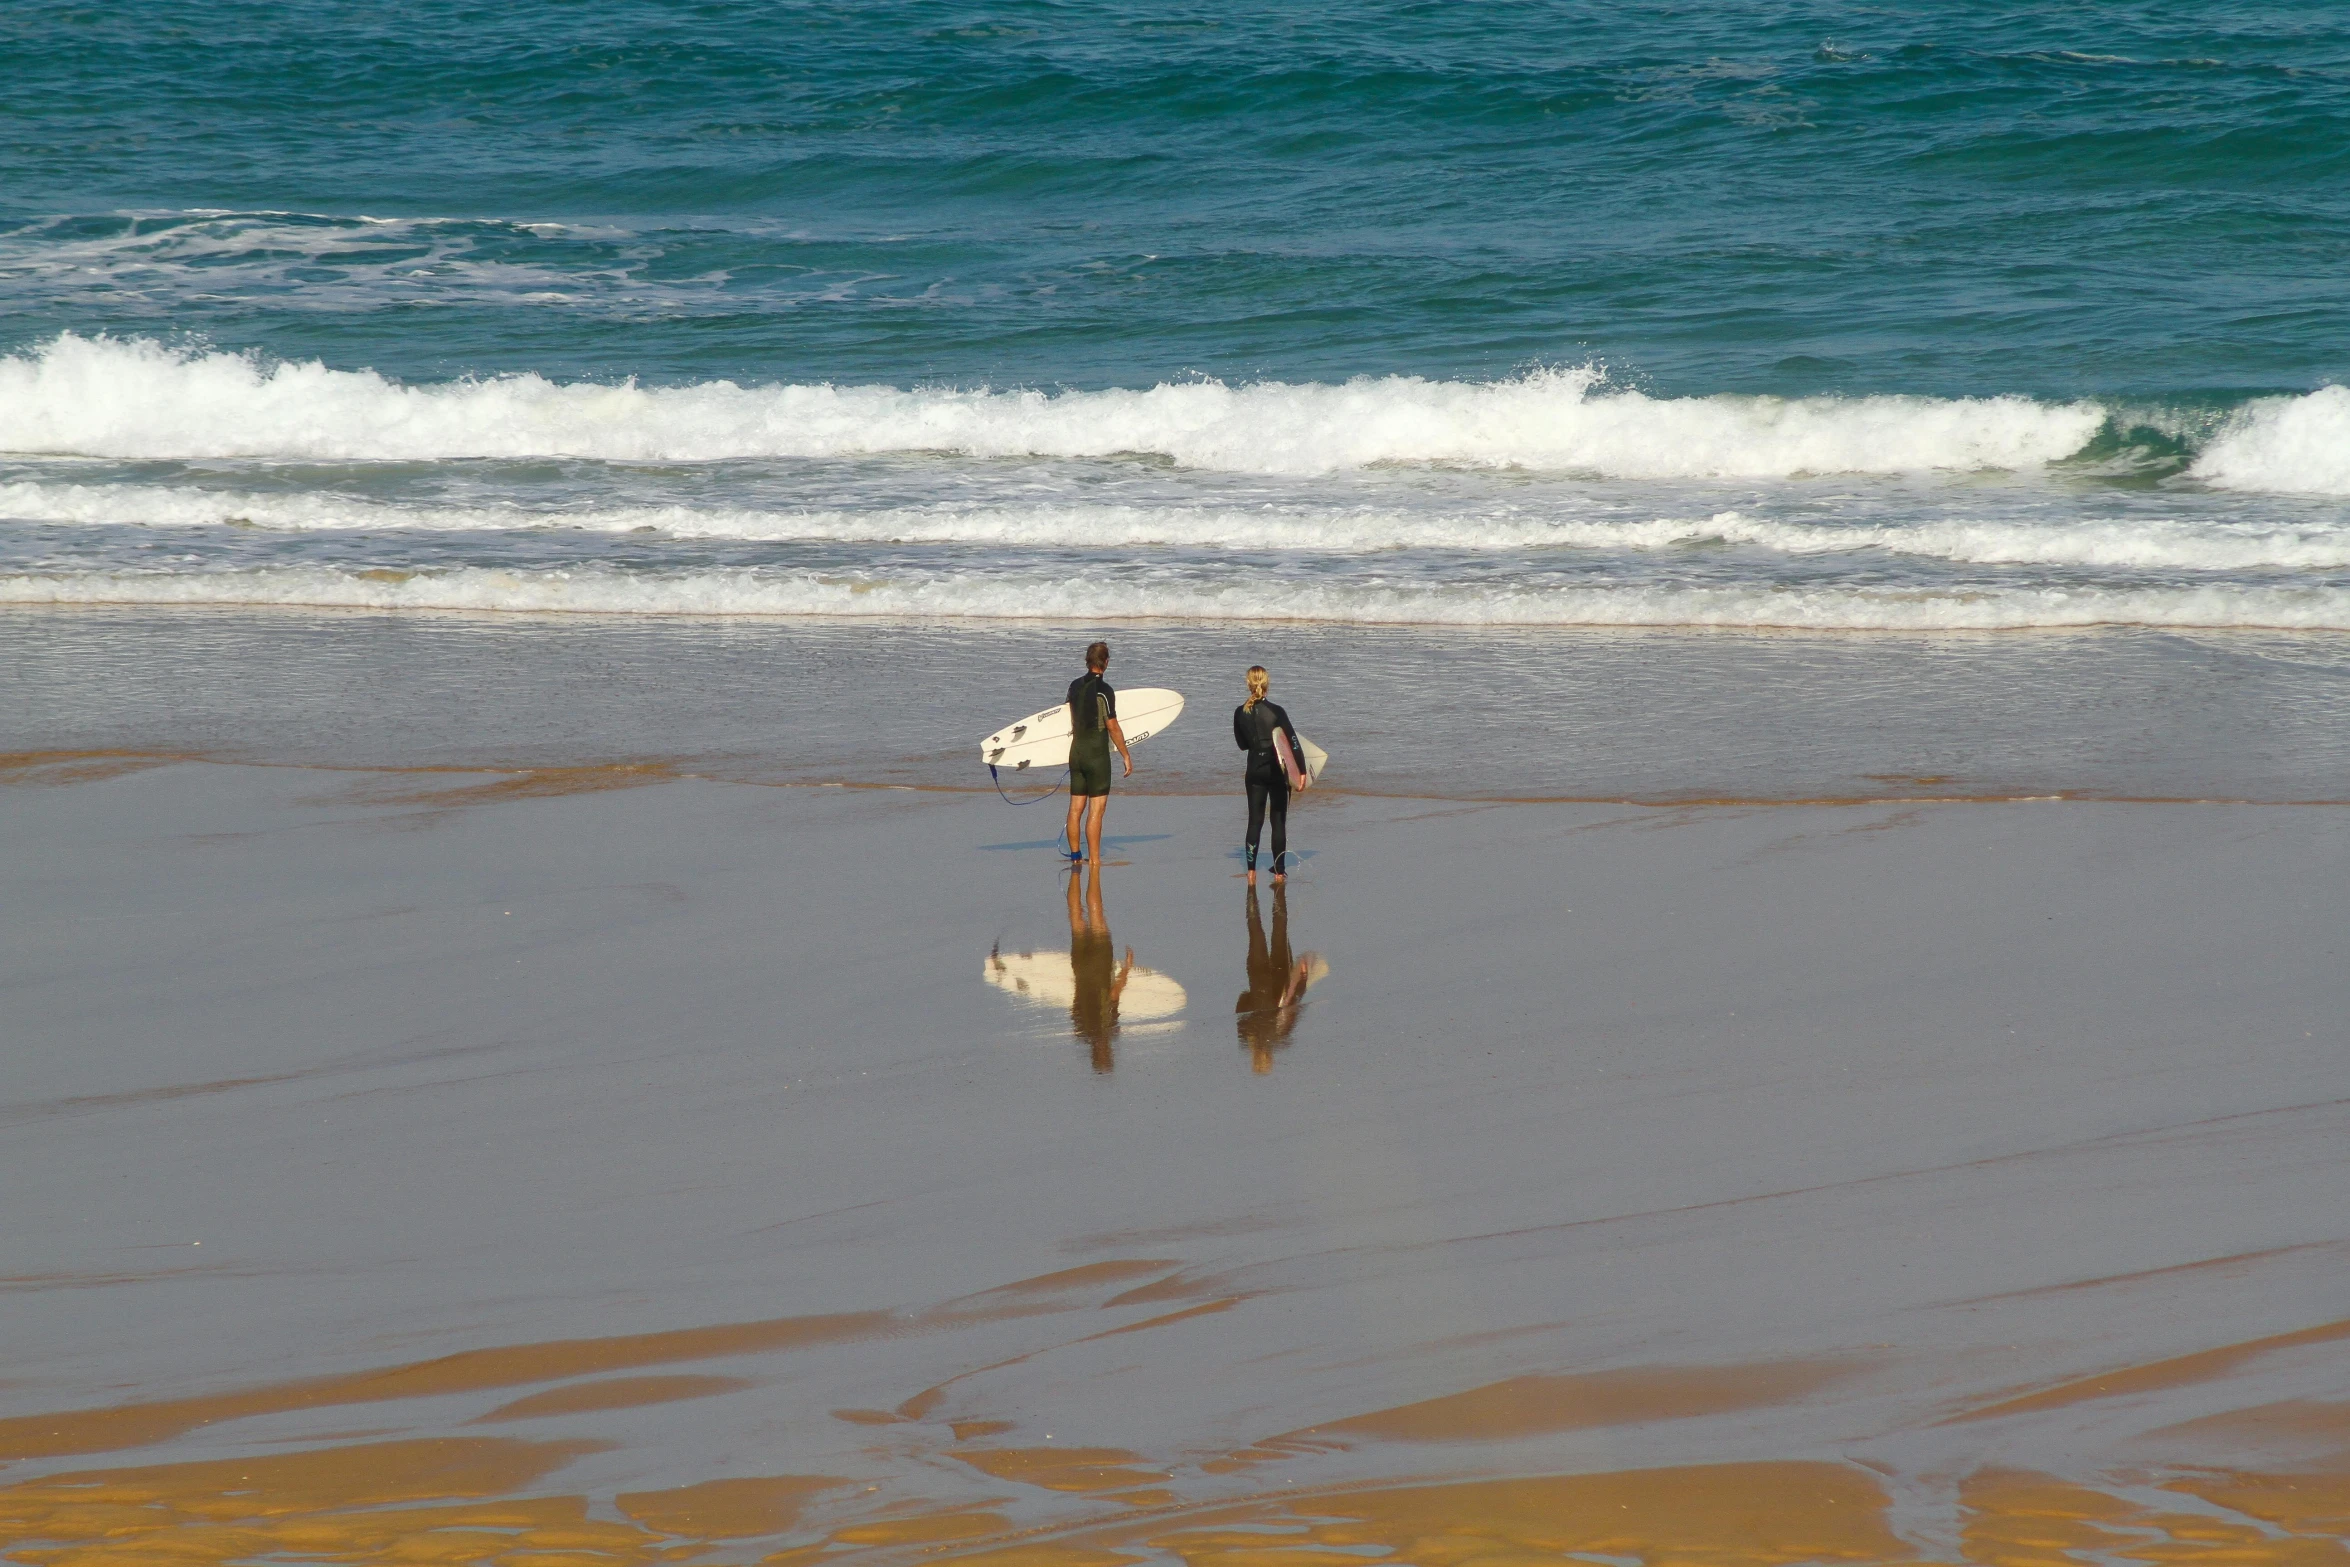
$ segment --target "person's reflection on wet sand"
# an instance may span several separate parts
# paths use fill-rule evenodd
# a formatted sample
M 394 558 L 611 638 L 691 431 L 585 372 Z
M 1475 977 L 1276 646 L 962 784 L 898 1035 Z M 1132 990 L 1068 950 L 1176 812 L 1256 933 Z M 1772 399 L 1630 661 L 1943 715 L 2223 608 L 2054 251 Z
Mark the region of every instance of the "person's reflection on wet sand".
M 1287 927 L 1286 888 L 1278 884 L 1272 890 L 1273 918 L 1269 944 L 1255 886 L 1247 888 L 1248 988 L 1236 1001 L 1236 1027 L 1240 1043 L 1251 1052 L 1252 1069 L 1261 1075 L 1272 1071 L 1274 1052 L 1286 1045 L 1297 1023 L 1305 993 L 1315 976 L 1316 954 L 1292 955 Z
M 1092 1065 L 1097 1074 L 1114 1070 L 1114 1042 L 1119 1031 L 1119 999 L 1135 966 L 1131 947 L 1124 954 L 1123 965 L 1117 963 L 1103 905 L 1098 862 L 1090 867 L 1091 875 L 1072 870 L 1068 884 L 1068 910 L 1071 938 L 1070 958 L 1074 983 L 1071 1013 L 1073 1031 L 1090 1046 Z M 1080 882 L 1085 883 L 1081 905 Z

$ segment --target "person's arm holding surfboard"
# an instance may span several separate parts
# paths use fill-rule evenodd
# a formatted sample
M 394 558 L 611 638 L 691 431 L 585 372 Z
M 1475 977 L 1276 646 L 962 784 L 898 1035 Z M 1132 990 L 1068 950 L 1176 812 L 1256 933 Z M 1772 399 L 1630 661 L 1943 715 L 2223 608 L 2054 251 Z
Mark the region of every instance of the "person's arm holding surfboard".
M 1109 737 L 1122 760 L 1124 770 L 1122 776 L 1131 776 L 1133 769 L 1130 751 L 1120 723 L 1114 715 L 1107 717 L 1106 725 Z
M 1290 756 L 1297 759 L 1298 775 L 1297 789 L 1302 791 L 1310 788 L 1314 780 L 1304 769 L 1303 759 L 1305 755 L 1302 740 L 1284 708 L 1275 707 L 1280 727 L 1288 739 Z

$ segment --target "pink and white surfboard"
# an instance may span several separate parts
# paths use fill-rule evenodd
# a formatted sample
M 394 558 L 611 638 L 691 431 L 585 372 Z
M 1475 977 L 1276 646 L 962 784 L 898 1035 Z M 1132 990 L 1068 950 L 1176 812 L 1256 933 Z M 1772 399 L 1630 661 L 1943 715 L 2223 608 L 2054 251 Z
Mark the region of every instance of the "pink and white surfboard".
M 1291 790 L 1301 790 L 1306 787 L 1308 780 L 1307 774 L 1289 743 L 1286 731 L 1276 727 L 1273 737 L 1273 744 L 1276 756 L 1288 780 Z

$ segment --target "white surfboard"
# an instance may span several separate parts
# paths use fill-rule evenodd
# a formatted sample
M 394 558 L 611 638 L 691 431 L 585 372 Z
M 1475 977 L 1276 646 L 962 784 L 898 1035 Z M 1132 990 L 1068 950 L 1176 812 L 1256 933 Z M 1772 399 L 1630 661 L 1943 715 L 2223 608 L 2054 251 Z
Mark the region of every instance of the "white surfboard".
M 982 742 L 982 762 L 1008 772 L 1066 766 L 1072 733 L 1070 707 L 1065 702 L 1000 729 Z M 1118 721 L 1130 747 L 1163 731 L 1183 712 L 1184 700 L 1180 693 L 1161 687 L 1117 691 Z
M 989 983 L 1023 1001 L 1045 1008 L 1068 1009 L 1076 1000 L 1076 983 L 1070 952 L 1063 951 L 990 954 L 984 962 L 983 976 Z M 1130 972 L 1117 1003 L 1121 1023 L 1142 1023 L 1181 1014 L 1187 1004 L 1187 994 L 1176 979 L 1137 964 Z
M 1310 740 L 1299 735 L 1301 758 L 1308 781 L 1318 783 L 1329 758 L 1326 752 Z

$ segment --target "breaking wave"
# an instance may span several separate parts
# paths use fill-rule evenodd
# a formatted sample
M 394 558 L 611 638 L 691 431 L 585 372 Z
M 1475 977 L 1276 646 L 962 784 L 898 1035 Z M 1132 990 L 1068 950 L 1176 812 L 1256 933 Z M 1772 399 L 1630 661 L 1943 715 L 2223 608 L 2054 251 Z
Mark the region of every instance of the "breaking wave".
M 2215 487 L 2240 490 L 2350 496 L 2350 389 L 2335 384 L 2301 397 L 2261 399 L 2245 406 L 2203 451 L 2191 471 Z
M 2078 452 L 2108 421 L 2097 403 L 2046 404 L 2022 397 L 1660 398 L 1608 388 L 1598 368 L 1553 369 L 1486 383 L 1393 376 L 1330 384 L 1189 382 L 1135 390 L 1063 391 L 705 383 L 674 387 L 554 382 L 532 373 L 414 387 L 368 372 L 66 333 L 31 353 L 0 359 L 0 451 L 153 459 L 414 460 L 564 456 L 631 462 L 836 457 L 927 451 L 982 458 L 1155 454 L 1192 468 L 1303 475 L 1387 463 L 1514 467 L 1639 479 L 2036 468 Z
M 1188 382 L 1140 390 L 1056 391 L 711 382 L 672 387 L 553 381 L 532 373 L 409 386 L 375 373 L 67 333 L 28 353 L 0 358 L 0 451 L 139 459 L 413 460 L 566 456 L 624 462 L 847 457 L 930 451 L 978 458 L 1158 455 L 1189 468 L 1304 475 L 1386 463 L 1510 467 L 1635 479 L 1748 478 L 2037 468 L 2075 456 L 2130 415 L 2092 401 L 1904 396 L 1659 398 L 1609 387 L 1597 367 L 1550 369 L 1490 383 L 1389 376 L 1332 384 Z M 2233 411 L 2192 460 L 2187 476 L 2225 489 L 2350 495 L 2350 388 L 2329 386 L 2302 396 L 2257 399 Z

